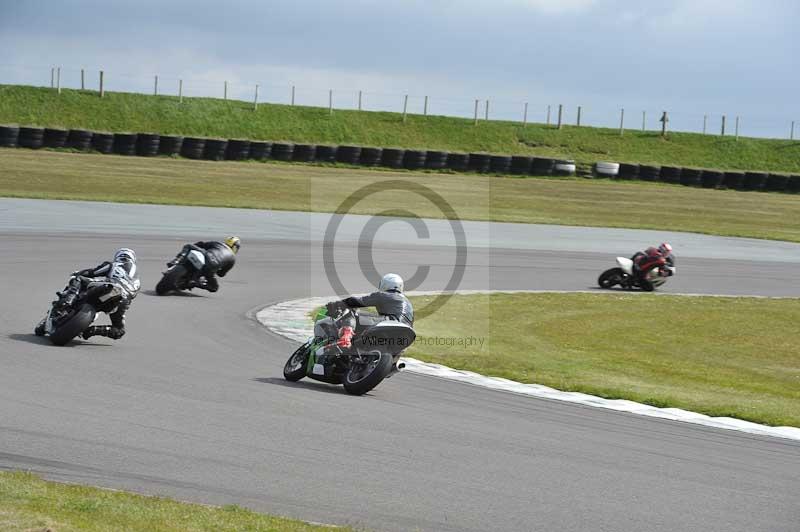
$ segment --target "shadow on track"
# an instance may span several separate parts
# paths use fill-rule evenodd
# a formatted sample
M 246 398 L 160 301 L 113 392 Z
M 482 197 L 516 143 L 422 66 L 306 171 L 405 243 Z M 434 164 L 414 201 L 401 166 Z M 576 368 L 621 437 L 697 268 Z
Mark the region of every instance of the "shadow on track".
M 72 340 L 64 346 L 56 346 L 49 341 L 46 337 L 41 337 L 37 336 L 32 333 L 26 334 L 14 333 L 6 336 L 10 340 L 29 343 L 32 344 L 59 348 L 85 346 L 94 347 L 109 347 L 113 344 L 96 343 L 82 340 L 77 338 Z
M 336 387 L 324 383 L 313 381 L 305 381 L 289 382 L 282 378 L 268 377 L 258 377 L 251 380 L 258 382 L 292 388 L 302 388 L 315 391 L 340 395 L 347 395 L 340 387 Z
M 176 296 L 181 297 L 206 298 L 206 296 L 201 294 L 193 293 L 186 291 L 171 291 L 166 294 L 162 295 L 158 295 L 155 290 L 143 290 L 142 293 L 149 296 L 162 297 Z

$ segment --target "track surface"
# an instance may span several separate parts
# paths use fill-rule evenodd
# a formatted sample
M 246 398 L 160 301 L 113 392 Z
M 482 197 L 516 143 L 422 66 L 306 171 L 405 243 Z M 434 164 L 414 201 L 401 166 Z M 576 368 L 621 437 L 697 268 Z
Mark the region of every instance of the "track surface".
M 280 369 L 294 345 L 269 333 L 245 315 L 271 302 L 325 293 L 313 233 L 281 216 L 262 224 L 264 239 L 248 232 L 239 262 L 217 293 L 159 298 L 145 292 L 133 303 L 128 322 L 129 335 L 117 343 L 98 338 L 57 349 L 29 334 L 71 269 L 90 266 L 122 244 L 137 249 L 145 291 L 153 287 L 164 263 L 187 237 L 217 237 L 229 232 L 237 213 L 216 209 L 214 221 L 183 228 L 193 209 L 155 219 L 152 212 L 123 205 L 142 217 L 134 228 L 103 217 L 115 206 L 71 204 L 84 214 L 80 220 L 60 217 L 56 231 L 38 223 L 68 205 L 0 200 L 0 294 L 0 468 L 36 470 L 49 478 L 126 489 L 209 503 L 232 503 L 309 520 L 355 525 L 380 530 L 775 530 L 796 531 L 800 516 L 800 444 L 496 392 L 421 376 L 400 374 L 362 398 L 346 396 L 340 389 L 310 382 L 284 383 Z M 586 289 L 618 253 L 631 252 L 608 243 L 607 253 L 566 250 L 543 244 L 541 249 L 471 248 L 469 266 L 462 288 L 529 289 Z M 762 262 L 679 257 L 680 274 L 667 291 L 800 296 L 790 258 L 798 247 L 755 243 L 757 256 L 765 257 L 764 249 L 784 249 Z M 390 264 L 405 274 L 424 261 L 433 265 L 430 279 L 421 289 L 437 289 L 449 275 L 452 249 L 408 243 L 376 250 L 378 268 Z M 344 257 L 338 269 L 348 288 L 367 290 L 354 258 Z M 713 256 L 743 242 L 720 238 L 708 251 Z M 86 234 L 65 234 L 79 228 Z

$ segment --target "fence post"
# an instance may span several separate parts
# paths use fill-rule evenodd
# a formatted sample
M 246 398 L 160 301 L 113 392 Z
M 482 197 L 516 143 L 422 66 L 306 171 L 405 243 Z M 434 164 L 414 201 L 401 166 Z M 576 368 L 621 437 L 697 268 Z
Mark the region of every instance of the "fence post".
M 104 71 L 100 69 L 99 74 L 99 96 L 102 98 L 104 95 Z
M 181 78 L 179 81 L 179 103 L 182 103 L 182 93 L 183 81 Z
M 662 128 L 661 135 L 662 137 L 666 137 L 667 129 L 667 125 L 669 121 L 667 112 L 665 111 L 664 110 L 662 116 L 660 120 L 662 123 Z
M 54 82 L 55 76 L 55 68 L 53 67 L 51 67 L 51 72 L 50 89 L 55 88 L 55 80 Z
M 739 133 L 739 118 L 738 114 L 735 118 L 735 139 L 738 143 Z
M 582 107 L 580 106 L 578 106 L 577 113 L 577 126 L 580 127 L 581 123 L 581 117 Z
M 254 111 L 257 110 L 258 106 L 258 95 L 259 85 L 257 84 L 255 85 L 254 104 Z
M 619 128 L 620 132 L 620 136 L 623 136 L 624 132 L 624 108 L 621 109 L 620 122 L 620 126 Z
M 358 93 L 358 110 L 361 111 L 362 111 L 362 90 L 359 90 Z
M 563 104 L 559 104 L 558 114 L 558 118 L 557 129 L 562 129 L 562 120 L 563 108 Z
M 426 116 L 427 116 L 428 104 L 428 98 L 427 94 L 424 98 L 424 104 L 423 115 Z
M 227 100 L 228 87 L 228 82 L 226 81 L 224 81 L 224 90 L 223 99 L 226 100 Z
M 84 70 L 82 67 L 81 72 L 81 90 L 85 90 L 85 81 Z
M 790 140 L 794 140 L 795 121 L 792 121 L 791 123 Z
M 551 105 L 548 105 L 547 108 L 547 114 L 546 121 L 546 125 L 549 126 L 551 122 Z
M 488 98 L 485 102 L 485 120 L 488 121 L 489 119 L 489 108 L 490 102 Z
M 332 89 L 329 89 L 329 115 L 332 115 L 333 113 L 333 93 Z
M 295 105 L 295 101 L 296 87 L 293 85 L 291 88 L 291 105 L 293 106 Z
M 474 125 L 476 125 L 477 127 L 478 121 L 478 112 L 479 100 L 475 98 L 474 111 Z
M 642 113 L 642 132 L 645 132 L 646 130 L 646 111 L 643 110 Z
M 405 95 L 404 97 L 403 112 L 403 122 L 407 121 L 406 120 L 407 109 L 408 99 L 408 95 Z
M 726 115 L 722 115 L 721 128 L 721 136 L 725 137 L 726 121 Z
M 707 134 L 706 133 L 707 127 L 707 115 L 704 115 L 703 122 L 703 135 Z
M 57 69 L 57 78 L 56 82 L 57 86 L 57 93 L 60 94 L 61 94 L 60 76 L 60 72 L 61 68 L 59 66 Z
M 158 75 L 155 75 L 154 80 L 154 96 L 157 96 L 158 94 Z
M 528 109 L 528 102 L 525 102 L 524 104 L 523 119 L 523 127 L 526 127 L 527 123 Z

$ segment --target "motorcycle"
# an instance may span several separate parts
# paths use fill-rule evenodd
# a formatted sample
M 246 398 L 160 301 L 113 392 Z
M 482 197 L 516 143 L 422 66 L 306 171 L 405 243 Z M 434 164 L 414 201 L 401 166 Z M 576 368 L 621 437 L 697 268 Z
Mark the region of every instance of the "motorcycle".
M 675 274 L 675 267 L 667 265 L 651 269 L 641 280 L 633 273 L 634 263 L 631 259 L 623 257 L 617 257 L 616 260 L 618 267 L 609 269 L 602 273 L 598 279 L 598 284 L 600 288 L 609 289 L 617 285 L 624 289 L 633 289 L 638 288 L 644 291 L 652 291 L 666 283 L 668 277 Z
M 125 286 L 123 281 L 113 282 L 106 279 L 91 280 L 77 295 L 71 306 L 60 306 L 57 301 L 48 310 L 44 318 L 37 326 L 34 332 L 37 336 L 47 335 L 54 345 L 63 346 L 80 334 L 93 323 L 100 312 L 113 313 L 124 298 L 129 298 L 138 291 L 138 286 Z
M 179 253 L 171 262 L 167 263 L 168 269 L 163 272 L 162 279 L 157 283 L 156 290 L 157 295 L 163 295 L 173 290 L 190 290 L 195 287 L 202 286 L 203 277 L 200 275 L 203 269 L 206 261 L 204 254 L 196 250 L 187 250 L 189 251 Z
M 342 384 L 347 392 L 353 395 L 363 395 L 376 387 L 379 383 L 404 367 L 403 363 L 399 362 L 400 354 L 414 342 L 416 335 L 412 327 L 404 323 L 347 308 L 341 309 L 332 316 L 328 316 L 328 310 L 324 308 L 317 313 L 313 335 L 291 355 L 284 366 L 284 378 L 292 383 L 305 377 L 335 385 Z M 336 349 L 338 324 L 348 318 L 357 325 L 349 348 Z

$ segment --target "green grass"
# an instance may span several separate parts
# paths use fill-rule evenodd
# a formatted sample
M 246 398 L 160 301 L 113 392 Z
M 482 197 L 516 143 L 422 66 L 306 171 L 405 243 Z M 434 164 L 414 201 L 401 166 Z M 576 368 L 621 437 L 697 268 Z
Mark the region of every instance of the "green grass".
M 453 297 L 441 310 L 414 323 L 420 337 L 406 354 L 418 359 L 521 382 L 542 384 L 562 390 L 583 392 L 608 398 L 628 399 L 661 407 L 678 407 L 715 416 L 729 416 L 761 423 L 800 427 L 800 363 L 795 334 L 800 318 L 800 300 L 717 297 L 695 297 L 633 294 L 494 294 Z M 434 346 L 431 339 L 439 337 L 485 339 L 484 343 L 467 346 Z M 423 308 L 430 297 L 411 298 L 417 308 Z
M 59 532 L 82 531 L 98 532 L 105 531 L 138 530 L 151 532 L 192 531 L 254 531 L 297 532 L 331 530 L 329 526 L 313 525 L 299 521 L 255 513 L 237 506 L 214 507 L 180 502 L 163 498 L 142 496 L 124 492 L 45 481 L 33 474 L 17 472 L 0 472 L 0 531 L 46 531 Z
M 193 161 L 182 159 L 133 157 L 18 149 L 0 149 L 0 196 L 234 207 L 327 212 L 333 212 L 350 193 L 367 184 L 398 179 L 426 185 L 444 197 L 462 219 L 686 231 L 732 236 L 742 236 L 800 242 L 800 196 L 794 195 L 696 189 L 672 185 L 601 180 L 534 178 L 522 179 L 454 174 L 397 172 L 274 163 Z M 369 214 L 403 207 L 422 217 L 443 217 L 438 208 L 412 194 L 381 193 L 357 204 L 352 213 Z M 652 209 L 657 206 L 660 215 L 654 219 Z
M 728 169 L 800 172 L 800 143 L 785 140 L 721 137 L 672 132 L 666 140 L 657 133 L 628 130 L 622 138 L 615 129 L 566 126 L 561 130 L 540 124 L 530 124 L 526 127 L 514 122 L 490 121 L 474 126 L 472 120 L 448 117 L 409 115 L 405 124 L 397 113 L 336 110 L 331 117 L 326 109 L 261 103 L 255 112 L 249 103 L 208 98 L 185 98 L 181 104 L 176 97 L 107 92 L 101 100 L 96 92 L 64 89 L 60 96 L 52 89 L 23 86 L 0 85 L 0 123 L 8 123 L 111 131 L 148 132 L 229 138 L 245 138 L 316 143 L 351 144 L 514 154 L 527 154 L 571 158 L 586 164 L 600 160 Z

